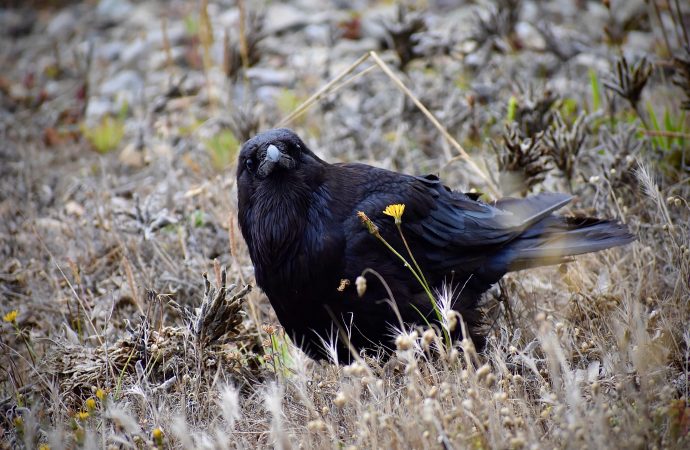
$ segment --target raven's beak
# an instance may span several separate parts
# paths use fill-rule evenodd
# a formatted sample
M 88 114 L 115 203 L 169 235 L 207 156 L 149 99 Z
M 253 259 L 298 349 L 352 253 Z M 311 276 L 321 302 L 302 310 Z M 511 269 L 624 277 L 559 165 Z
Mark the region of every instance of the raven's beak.
M 295 167 L 295 161 L 291 156 L 280 151 L 275 145 L 272 144 L 267 147 L 266 152 L 258 168 L 257 173 L 262 179 L 271 174 L 276 167 L 281 167 L 285 169 L 291 169 Z

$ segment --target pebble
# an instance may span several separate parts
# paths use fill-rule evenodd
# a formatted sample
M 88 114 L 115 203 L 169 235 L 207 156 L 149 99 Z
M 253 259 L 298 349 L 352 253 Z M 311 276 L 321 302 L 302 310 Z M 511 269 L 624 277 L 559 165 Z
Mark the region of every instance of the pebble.
M 122 62 L 126 65 L 131 65 L 135 66 L 144 59 L 145 54 L 149 51 L 150 47 L 143 39 L 138 39 L 125 46 L 122 52 L 121 57 Z
M 87 122 L 91 123 L 109 113 L 114 110 L 114 106 L 112 102 L 106 99 L 98 97 L 90 97 L 85 113 L 86 118 Z
M 288 4 L 278 3 L 274 3 L 269 8 L 266 14 L 265 21 L 265 26 L 267 34 L 279 34 L 295 28 L 305 26 L 308 22 L 308 15 L 294 6 Z
M 294 78 L 292 74 L 287 72 L 269 68 L 253 67 L 247 70 L 247 76 L 253 81 L 260 85 L 286 86 L 289 85 L 293 82 Z
M 133 8 L 132 4 L 126 0 L 100 0 L 100 1 L 96 9 L 97 14 L 101 20 L 107 23 L 116 23 L 125 20 L 130 14 Z
M 114 96 L 123 92 L 130 93 L 135 96 L 139 95 L 140 91 L 142 90 L 144 85 L 141 76 L 136 72 L 132 70 L 126 70 L 119 72 L 114 76 L 102 83 L 100 90 L 101 94 L 105 96 Z
M 69 8 L 65 8 L 52 18 L 46 27 L 46 31 L 50 36 L 57 37 L 64 36 L 77 27 L 77 18 L 75 12 Z
M 522 21 L 516 24 L 515 32 L 520 41 L 522 42 L 525 47 L 531 50 L 543 50 L 545 47 L 545 43 L 541 34 L 532 24 Z

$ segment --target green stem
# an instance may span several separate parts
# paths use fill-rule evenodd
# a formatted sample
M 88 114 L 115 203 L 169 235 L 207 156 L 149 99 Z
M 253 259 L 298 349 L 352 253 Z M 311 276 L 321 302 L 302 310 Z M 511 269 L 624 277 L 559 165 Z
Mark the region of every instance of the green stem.
M 428 297 L 430 302 L 440 324 L 442 324 L 442 315 L 440 311 L 425 279 L 420 278 L 420 274 L 422 278 L 421 269 L 419 275 L 404 257 L 387 242 L 379 233 L 375 233 L 375 235 L 391 252 L 397 256 L 412 273 L 423 288 Z M 451 341 L 449 333 L 444 327 L 440 327 L 444 330 L 444 337 L 447 345 L 450 349 Z M 418 265 L 417 267 L 419 271 Z
M 400 224 L 396 224 L 402 240 L 408 253 L 416 268 L 423 282 L 426 289 L 428 290 L 429 288 L 428 282 L 427 282 L 421 269 L 413 255 L 404 235 Z

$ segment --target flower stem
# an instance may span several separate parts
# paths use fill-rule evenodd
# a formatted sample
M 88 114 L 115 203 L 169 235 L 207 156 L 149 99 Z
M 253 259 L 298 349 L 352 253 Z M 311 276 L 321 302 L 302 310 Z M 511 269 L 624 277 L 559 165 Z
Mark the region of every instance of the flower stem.
M 417 269 L 416 271 L 404 257 L 387 242 L 377 231 L 374 235 L 394 254 L 398 257 L 411 272 L 423 288 L 428 297 L 439 323 L 443 323 L 442 319 L 442 315 L 436 303 L 436 301 L 427 283 L 408 246 L 403 235 L 403 240 L 408 251 Z M 448 348 L 450 348 L 451 342 L 449 332 L 443 327 L 441 327 L 444 333 L 444 337 Z

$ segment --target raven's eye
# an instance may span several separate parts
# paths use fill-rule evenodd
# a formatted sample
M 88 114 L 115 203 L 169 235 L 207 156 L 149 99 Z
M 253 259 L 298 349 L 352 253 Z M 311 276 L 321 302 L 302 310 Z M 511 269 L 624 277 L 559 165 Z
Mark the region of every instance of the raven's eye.
M 250 173 L 254 173 L 255 166 L 254 162 L 251 158 L 247 158 L 245 161 L 245 165 L 247 169 Z

